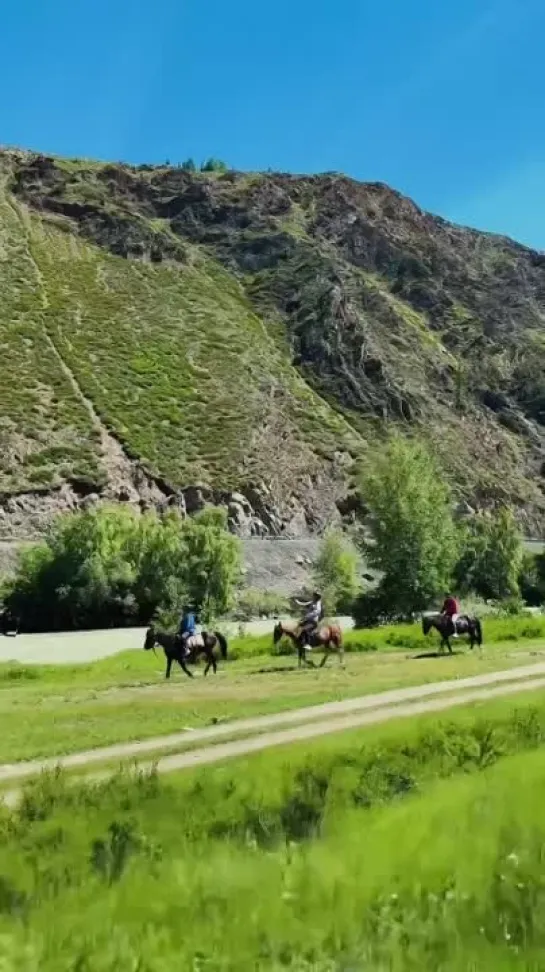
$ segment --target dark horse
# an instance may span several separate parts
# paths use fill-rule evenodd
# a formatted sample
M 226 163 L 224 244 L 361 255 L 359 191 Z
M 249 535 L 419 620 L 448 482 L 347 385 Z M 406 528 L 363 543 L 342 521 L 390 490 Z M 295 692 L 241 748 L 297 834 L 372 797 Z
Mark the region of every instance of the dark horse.
M 450 654 L 452 654 L 452 649 L 450 641 L 450 637 L 454 634 L 454 628 L 452 620 L 443 614 L 436 614 L 424 616 L 422 622 L 423 632 L 426 636 L 432 628 L 437 630 L 441 637 L 441 641 L 440 648 L 446 646 Z M 456 622 L 456 633 L 469 637 L 471 650 L 476 645 L 481 646 L 483 641 L 481 623 L 478 618 L 465 615 L 459 615 Z
M 187 676 L 192 678 L 193 674 L 187 667 L 187 663 L 196 663 L 199 657 L 204 656 L 207 662 L 204 672 L 205 677 L 212 666 L 214 675 L 217 671 L 215 648 L 219 646 L 221 657 L 226 660 L 228 647 L 226 638 L 219 632 L 212 633 L 204 631 L 190 639 L 190 648 L 189 653 L 185 654 L 178 634 L 159 631 L 152 625 L 147 630 L 144 646 L 145 650 L 155 649 L 156 643 L 163 648 L 167 661 L 165 677 L 169 680 L 173 661 L 177 662 Z
M 10 633 L 15 637 L 18 633 L 19 625 L 18 621 L 9 609 L 0 609 L 0 633 L 7 637 Z
M 297 647 L 299 668 L 304 664 L 314 668 L 313 662 L 308 659 L 306 654 L 308 643 L 312 647 L 324 647 L 324 655 L 320 667 L 324 666 L 331 652 L 334 651 L 338 653 L 340 666 L 343 664 L 344 648 L 341 629 L 339 625 L 331 624 L 321 624 L 317 630 L 310 635 L 310 640 L 306 637 L 297 623 L 290 624 L 279 622 L 274 626 L 273 641 L 276 646 L 282 637 L 288 637 Z

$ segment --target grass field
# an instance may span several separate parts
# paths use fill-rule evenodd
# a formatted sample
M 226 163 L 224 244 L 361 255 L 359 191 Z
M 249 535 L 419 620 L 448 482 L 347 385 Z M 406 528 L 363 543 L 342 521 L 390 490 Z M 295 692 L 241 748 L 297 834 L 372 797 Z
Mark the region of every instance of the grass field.
M 105 972 L 126 968 L 157 972 L 174 968 L 220 972 L 287 969 L 307 972 L 413 970 L 432 972 L 541 968 L 539 954 L 545 943 L 543 856 L 545 826 L 541 809 L 545 793 L 545 702 L 540 695 L 474 706 L 446 717 L 428 717 L 315 743 L 257 757 L 163 781 L 152 776 L 121 776 L 104 783 L 65 788 L 62 777 L 48 776 L 31 784 L 20 807 L 0 818 L 0 959 L 6 969 Z
M 270 638 L 245 638 L 231 642 L 236 661 L 221 665 L 217 676 L 202 677 L 202 667 L 191 681 L 176 669 L 170 683 L 164 681 L 164 660 L 161 653 L 129 652 L 91 664 L 52 667 L 10 665 L 0 666 L 0 762 L 65 754 L 88 748 L 179 731 L 187 727 L 201 727 L 209 724 L 434 681 L 463 677 L 532 662 L 544 646 L 538 637 L 544 622 L 540 619 L 491 620 L 486 624 L 490 635 L 505 639 L 474 652 L 447 657 L 416 658 L 422 648 L 435 649 L 433 638 L 425 643 L 418 625 L 349 633 L 347 643 L 355 649 L 346 656 L 346 667 L 342 670 L 333 656 L 324 670 L 297 671 L 295 657 L 272 657 L 263 653 L 270 648 Z

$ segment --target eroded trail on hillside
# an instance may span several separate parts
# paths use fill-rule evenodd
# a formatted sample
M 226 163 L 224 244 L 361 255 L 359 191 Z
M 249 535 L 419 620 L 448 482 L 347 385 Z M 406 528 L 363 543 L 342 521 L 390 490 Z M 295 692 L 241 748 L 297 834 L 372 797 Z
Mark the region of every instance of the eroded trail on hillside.
M 155 765 L 159 772 L 169 772 L 243 755 L 348 729 L 381 723 L 398 718 L 439 711 L 464 704 L 545 688 L 545 662 L 461 679 L 437 682 L 293 710 L 272 715 L 244 719 L 210 727 L 79 752 L 70 756 L 0 765 L 0 784 L 15 784 L 39 773 L 59 766 L 65 769 L 82 770 L 118 761 L 133 760 L 142 766 Z M 17 790 L 4 791 L 4 799 L 12 800 L 17 797 Z M 155 753 L 155 759 L 141 759 Z

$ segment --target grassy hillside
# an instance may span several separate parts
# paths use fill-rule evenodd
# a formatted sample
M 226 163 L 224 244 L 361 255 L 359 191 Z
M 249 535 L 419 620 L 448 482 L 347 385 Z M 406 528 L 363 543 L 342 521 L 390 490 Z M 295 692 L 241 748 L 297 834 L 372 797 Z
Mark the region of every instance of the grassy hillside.
M 393 423 L 427 438 L 438 452 L 459 493 L 477 505 L 505 499 L 517 506 L 529 532 L 541 531 L 544 525 L 545 387 L 545 258 L 509 241 L 450 226 L 383 186 L 358 184 L 339 176 L 302 178 L 280 175 L 190 174 L 178 169 L 93 164 L 5 151 L 0 157 L 0 339 L 10 383 L 0 391 L 0 488 L 7 497 L 67 485 L 77 498 L 90 490 L 118 495 L 148 490 L 148 499 L 197 484 L 223 496 L 234 491 L 247 495 L 254 513 L 273 533 L 292 521 L 316 525 L 328 519 L 351 490 L 354 458 Z

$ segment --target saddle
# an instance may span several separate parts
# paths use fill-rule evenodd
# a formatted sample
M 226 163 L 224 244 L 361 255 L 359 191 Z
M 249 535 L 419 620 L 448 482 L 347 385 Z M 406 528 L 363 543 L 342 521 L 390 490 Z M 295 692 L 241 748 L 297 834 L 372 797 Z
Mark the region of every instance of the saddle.
M 201 634 L 195 634 L 186 639 L 185 642 L 186 647 L 189 651 L 193 651 L 199 648 L 204 648 L 204 642 L 203 638 Z
M 313 626 L 308 622 L 299 625 L 298 632 L 298 637 L 300 641 L 304 636 L 308 647 L 316 647 L 320 644 L 320 640 L 319 636 L 322 626 L 321 622 Z
M 469 629 L 470 618 L 466 615 L 459 615 L 454 623 L 453 623 L 454 633 L 459 634 L 466 634 Z

